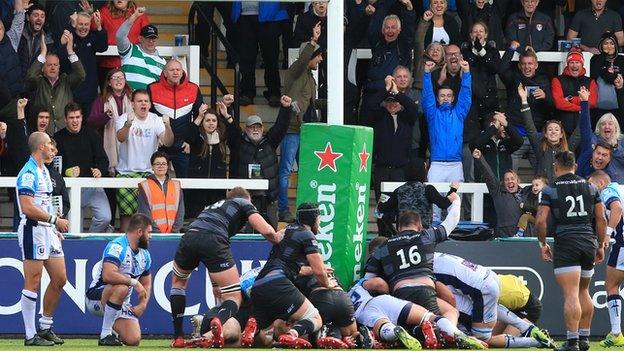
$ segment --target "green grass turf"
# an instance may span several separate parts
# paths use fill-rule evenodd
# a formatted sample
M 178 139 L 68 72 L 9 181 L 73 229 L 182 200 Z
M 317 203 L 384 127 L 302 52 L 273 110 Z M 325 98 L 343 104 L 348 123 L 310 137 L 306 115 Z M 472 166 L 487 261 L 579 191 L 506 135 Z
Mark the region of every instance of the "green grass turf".
M 61 347 L 58 346 L 50 348 L 34 348 L 37 350 L 55 349 L 60 350 L 84 350 L 111 351 L 115 350 L 118 351 L 124 349 L 128 350 L 128 348 L 108 347 L 97 347 L 97 339 L 94 337 L 90 339 L 66 339 L 65 344 Z M 143 350 L 162 350 L 169 349 L 169 344 L 170 340 L 160 339 L 147 339 L 142 341 L 138 349 Z M 0 340 L 0 350 L 33 350 L 32 346 L 29 348 L 23 346 L 23 340 L 19 339 L 6 339 L 4 340 Z M 598 342 L 592 342 L 590 350 L 606 350 L 599 346 Z M 243 350 L 247 351 L 251 349 L 228 349 L 234 351 Z M 512 349 L 515 350 L 538 350 L 536 349 Z M 493 351 L 497 349 L 489 349 Z

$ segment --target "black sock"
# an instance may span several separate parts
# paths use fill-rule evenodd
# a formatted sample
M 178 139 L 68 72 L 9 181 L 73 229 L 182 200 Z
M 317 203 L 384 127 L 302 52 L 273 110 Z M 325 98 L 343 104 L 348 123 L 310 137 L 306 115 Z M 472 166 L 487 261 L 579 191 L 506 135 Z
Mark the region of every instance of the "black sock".
M 239 308 L 235 301 L 231 300 L 226 300 L 219 306 L 211 309 L 216 315 L 219 319 L 222 325 L 233 316 L 237 313 Z
M 300 320 L 295 323 L 292 327 L 291 329 L 296 330 L 299 336 L 300 338 L 304 335 L 308 335 L 314 332 L 315 327 L 313 322 L 310 320 L 305 319 L 307 320 Z
M 213 318 L 217 317 L 216 312 L 212 310 L 215 308 L 208 310 L 209 311 L 204 314 L 204 317 L 202 321 L 202 324 L 200 329 L 201 335 L 205 334 L 210 328 L 210 323 Z
M 174 338 L 180 337 L 184 337 L 183 324 L 183 320 L 186 304 L 185 290 L 182 289 L 172 288 L 170 294 L 171 312 L 174 330 Z

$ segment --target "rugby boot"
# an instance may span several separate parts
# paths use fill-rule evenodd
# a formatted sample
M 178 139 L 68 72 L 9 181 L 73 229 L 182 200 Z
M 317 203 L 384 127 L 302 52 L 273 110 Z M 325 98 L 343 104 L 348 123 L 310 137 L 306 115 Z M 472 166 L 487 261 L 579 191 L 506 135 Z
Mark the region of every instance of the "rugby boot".
M 622 333 L 616 334 L 608 333 L 604 340 L 600 341 L 600 346 L 605 347 L 620 347 L 624 346 L 624 337 Z
M 181 336 L 177 336 L 179 337 L 175 337 L 170 344 L 170 347 L 173 348 L 184 348 L 186 347 L 186 343 L 183 337 Z
M 187 340 L 185 340 L 185 344 L 184 347 L 187 348 L 211 348 L 213 344 L 213 343 L 212 339 L 206 337 L 200 336 L 201 337 L 194 338 Z
M 241 346 L 244 347 L 252 347 L 254 342 L 255 335 L 257 330 L 257 322 L 254 317 L 249 317 L 244 330 L 241 335 Z
M 463 334 L 459 334 L 455 335 L 455 343 L 458 348 L 463 349 L 488 349 L 487 344 L 482 343 L 481 341 L 475 338 L 468 336 L 467 335 L 462 333 Z
M 191 338 L 197 338 L 201 337 L 201 327 L 203 320 L 204 316 L 200 314 L 191 317 L 191 322 L 193 327 L 192 331 Z
M 529 330 L 528 336 L 536 340 L 540 343 L 542 348 L 555 348 L 556 346 L 553 339 L 549 335 L 548 331 L 541 329 L 536 326 L 531 326 Z
M 579 351 L 579 345 L 578 341 L 571 342 L 568 340 L 567 339 L 564 343 L 554 349 L 556 351 Z
M 585 339 L 579 339 L 579 350 L 582 351 L 588 351 L 590 347 L 589 339 L 587 338 Z
M 375 340 L 375 339 L 371 330 L 365 326 L 360 326 L 358 329 L 359 334 L 356 340 L 357 346 L 359 348 L 365 349 L 369 349 L 373 348 Z
M 36 334 L 33 338 L 27 339 L 24 340 L 24 346 L 54 346 L 55 344 L 53 341 L 47 340 L 43 338 Z
M 400 341 L 407 349 L 412 350 L 421 350 L 422 346 L 420 342 L 414 337 L 409 334 L 403 327 L 397 326 L 394 328 L 394 332 L 397 337 Z
M 224 343 L 224 339 L 221 321 L 217 318 L 216 317 L 212 319 L 210 323 L 210 327 L 212 332 L 212 347 L 215 348 L 223 348 L 225 341 Z
M 52 341 L 57 345 L 61 345 L 64 344 L 64 340 L 59 337 L 53 332 L 51 328 L 48 329 L 42 330 L 41 330 L 37 333 L 40 337 L 47 340 Z
M 109 334 L 109 335 L 103 338 L 98 340 L 98 346 L 103 346 L 112 347 L 119 346 L 123 346 L 123 343 L 115 336 L 111 334 Z
M 429 349 L 437 349 L 438 347 L 438 342 L 432 323 L 429 321 L 423 321 L 421 324 L 421 329 L 424 339 L 423 343 L 424 348 Z
M 310 342 L 304 339 L 293 336 L 295 335 L 289 334 L 284 334 L 279 337 L 278 341 L 282 346 L 282 347 L 298 349 L 305 348 L 312 348 L 312 346 Z
M 350 349 L 358 348 L 358 346 L 356 342 L 353 337 L 354 336 L 346 336 L 342 338 L 342 340 L 347 346 Z
M 326 349 L 347 349 L 348 345 L 346 344 L 341 340 L 337 338 L 330 336 L 326 336 L 319 338 L 316 340 L 316 344 L 319 348 Z

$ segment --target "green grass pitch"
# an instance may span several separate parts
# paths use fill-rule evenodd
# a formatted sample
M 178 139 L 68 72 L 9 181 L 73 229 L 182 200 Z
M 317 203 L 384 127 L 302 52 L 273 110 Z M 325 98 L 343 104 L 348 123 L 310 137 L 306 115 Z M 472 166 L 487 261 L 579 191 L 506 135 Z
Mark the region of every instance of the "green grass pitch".
M 110 347 L 106 348 L 97 346 L 97 339 L 94 337 L 90 339 L 66 339 L 65 345 L 46 348 L 36 348 L 36 350 L 56 349 L 59 350 L 86 350 L 109 351 L 124 349 L 128 349 L 128 347 L 123 348 L 115 347 Z M 169 349 L 169 344 L 170 340 L 160 339 L 146 339 L 141 342 L 141 345 L 137 348 L 140 350 L 164 350 Z M 33 347 L 28 348 L 23 346 L 23 340 L 19 339 L 5 339 L 0 341 L 0 350 L 33 350 Z M 607 350 L 600 347 L 597 342 L 592 342 L 590 350 Z M 229 350 L 236 351 L 249 350 L 251 349 L 229 349 Z M 536 349 L 509 349 L 512 350 L 538 350 Z M 252 349 L 250 350 L 261 350 L 259 349 Z M 497 349 L 489 349 L 493 351 Z

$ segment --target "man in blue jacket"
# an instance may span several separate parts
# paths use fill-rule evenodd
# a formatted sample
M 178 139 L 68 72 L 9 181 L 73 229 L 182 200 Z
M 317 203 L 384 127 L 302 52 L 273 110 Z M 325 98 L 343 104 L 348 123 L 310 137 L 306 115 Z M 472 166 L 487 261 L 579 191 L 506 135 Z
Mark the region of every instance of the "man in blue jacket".
M 447 86 L 443 86 L 438 89 L 437 98 L 434 92 L 431 76 L 431 71 L 436 64 L 430 60 L 425 63 L 423 80 L 422 105 L 427 120 L 430 142 L 430 168 L 428 174 L 428 182 L 451 182 L 464 180 L 462 161 L 463 131 L 464 123 L 471 106 L 471 77 L 469 63 L 463 59 L 460 63 L 462 71 L 461 86 L 457 100 L 452 89 Z M 439 220 L 440 210 L 434 206 L 434 220 Z

